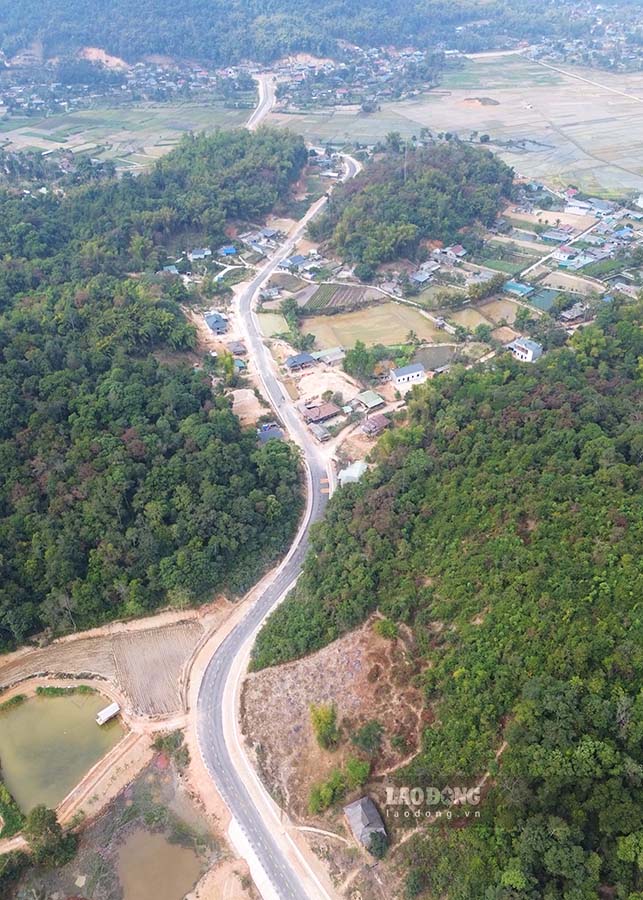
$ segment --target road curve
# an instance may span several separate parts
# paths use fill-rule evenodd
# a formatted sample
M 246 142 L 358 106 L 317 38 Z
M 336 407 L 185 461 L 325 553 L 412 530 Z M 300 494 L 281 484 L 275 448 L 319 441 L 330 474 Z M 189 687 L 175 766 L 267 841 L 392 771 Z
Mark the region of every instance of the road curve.
M 308 867 L 300 853 L 300 865 L 293 865 L 293 853 L 288 850 L 286 836 L 265 819 L 246 785 L 247 773 L 239 771 L 239 763 L 225 726 L 225 717 L 236 716 L 236 685 L 233 667 L 247 652 L 248 646 L 261 623 L 297 580 L 308 548 L 310 525 L 322 516 L 328 497 L 328 484 L 333 482 L 324 458 L 307 430 L 278 378 L 275 364 L 263 341 L 253 306 L 255 296 L 303 234 L 309 222 L 326 205 L 327 197 L 321 197 L 291 231 L 286 241 L 260 269 L 239 297 L 239 316 L 250 356 L 254 362 L 269 401 L 291 437 L 301 448 L 307 475 L 308 491 L 306 513 L 294 542 L 272 581 L 245 616 L 219 646 L 205 669 L 199 689 L 196 710 L 198 743 L 205 764 L 227 806 L 269 881 L 271 895 L 287 900 L 320 900 L 326 892 L 317 881 L 317 889 L 309 889 L 315 877 L 310 869 L 302 878 L 302 867 Z M 345 157 L 345 178 L 355 177 L 360 167 L 352 157 Z
M 276 98 L 276 86 L 273 76 L 269 74 L 262 74 L 257 76 L 258 92 L 259 97 L 257 105 L 250 116 L 245 127 L 251 131 L 256 130 L 274 106 Z

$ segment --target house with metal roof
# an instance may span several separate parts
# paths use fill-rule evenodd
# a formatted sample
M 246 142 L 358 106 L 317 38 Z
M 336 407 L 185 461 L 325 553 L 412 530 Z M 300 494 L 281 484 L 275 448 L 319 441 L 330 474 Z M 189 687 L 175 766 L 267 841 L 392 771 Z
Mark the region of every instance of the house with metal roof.
M 424 367 L 421 363 L 413 363 L 403 367 L 391 369 L 390 378 L 396 389 L 403 391 L 409 390 L 413 385 L 422 383 L 427 380 L 427 374 Z
M 226 333 L 229 324 L 227 318 L 221 314 L 215 311 L 213 311 L 204 315 L 204 319 L 209 329 L 215 334 L 220 335 Z
M 355 397 L 353 402 L 363 407 L 368 411 L 376 409 L 384 405 L 385 402 L 383 398 L 373 390 L 368 389 L 360 393 Z
M 351 831 L 355 839 L 366 849 L 370 849 L 373 834 L 379 834 L 386 838 L 387 835 L 383 820 L 374 803 L 370 797 L 364 797 L 344 807 L 344 813 L 346 817 Z
M 304 352 L 288 357 L 285 362 L 285 365 L 288 370 L 292 372 L 307 368 L 316 364 L 316 360 L 311 354 Z

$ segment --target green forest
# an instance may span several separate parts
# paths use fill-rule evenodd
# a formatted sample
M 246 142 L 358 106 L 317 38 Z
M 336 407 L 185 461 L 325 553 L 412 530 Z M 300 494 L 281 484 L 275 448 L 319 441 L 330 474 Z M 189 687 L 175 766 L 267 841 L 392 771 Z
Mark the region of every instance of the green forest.
M 285 199 L 306 158 L 304 144 L 292 135 L 264 130 L 188 138 L 147 175 L 76 188 L 62 197 L 0 193 L 0 496 L 0 651 L 12 648 L 44 628 L 56 633 L 89 627 L 116 617 L 140 615 L 167 603 L 183 606 L 201 601 L 217 590 L 243 591 L 287 542 L 297 522 L 300 506 L 298 459 L 290 446 L 275 441 L 259 449 L 254 432 L 243 430 L 223 394 L 213 393 L 209 374 L 182 361 L 181 353 L 194 347 L 195 335 L 178 305 L 189 297 L 179 282 L 155 278 L 153 272 L 167 245 L 188 235 L 216 240 L 227 225 L 263 216 L 279 199 Z
M 43 284 L 56 285 L 101 274 L 112 275 L 158 268 L 171 250 L 186 249 L 186 242 L 217 244 L 225 239 L 225 227 L 233 222 L 260 221 L 280 200 L 284 200 L 306 164 L 307 152 L 303 140 L 287 131 L 263 128 L 252 134 L 244 129 L 218 132 L 211 136 L 187 135 L 176 149 L 158 161 L 150 172 L 136 177 L 128 175 L 79 186 L 61 197 L 55 193 L 24 196 L 22 192 L 0 192 L 0 256 L 5 259 L 0 269 L 0 309 L 19 292 L 32 290 Z
M 424 238 L 455 243 L 460 229 L 478 222 L 490 225 L 495 219 L 502 199 L 510 195 L 513 179 L 513 171 L 489 151 L 455 141 L 421 147 L 405 146 L 396 133 L 387 135 L 386 150 L 365 166 L 358 176 L 334 192 L 325 214 L 310 224 L 309 232 L 316 239 L 326 242 L 347 261 L 357 263 L 356 274 L 364 280 L 371 279 L 377 266 L 403 256 L 414 256 Z
M 174 58 L 228 64 L 245 60 L 269 61 L 296 51 L 308 51 L 324 55 L 338 51 L 339 39 L 366 46 L 405 45 L 433 48 L 441 44 L 469 51 L 488 49 L 502 43 L 546 37 L 570 37 L 582 34 L 587 22 L 582 14 L 569 17 L 570 1 L 545 0 L 536 6 L 528 0 L 459 0 L 449 3 L 439 0 L 368 0 L 358 5 L 348 0 L 335 0 L 322 4 L 281 0 L 268 4 L 261 0 L 187 0 L 179 5 L 163 0 L 142 0 L 134 5 L 126 0 L 24 0 L 19 4 L 0 0 L 0 46 L 8 56 L 40 39 L 46 56 L 56 56 L 87 45 L 100 47 L 133 63 L 148 54 L 163 54 Z
M 376 611 L 412 628 L 428 717 L 419 754 L 397 779 L 407 785 L 475 784 L 487 770 L 492 776 L 480 807 L 482 817 L 465 825 L 433 824 L 403 846 L 407 896 L 447 897 L 459 900 L 586 900 L 599 896 L 638 900 L 643 896 L 643 597 L 641 476 L 643 472 L 643 304 L 602 308 L 596 323 L 577 332 L 568 347 L 550 352 L 535 366 L 520 366 L 507 355 L 483 371 L 461 369 L 414 389 L 405 426 L 386 432 L 376 448 L 376 465 L 360 483 L 342 488 L 330 501 L 325 522 L 316 527 L 302 576 L 294 593 L 273 613 L 258 638 L 252 659 L 255 669 L 300 656 L 325 645 Z

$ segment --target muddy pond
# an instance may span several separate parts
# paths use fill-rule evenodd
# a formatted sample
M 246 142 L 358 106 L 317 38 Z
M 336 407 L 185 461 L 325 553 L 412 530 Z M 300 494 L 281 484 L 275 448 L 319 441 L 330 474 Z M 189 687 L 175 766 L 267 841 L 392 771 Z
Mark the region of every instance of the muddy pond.
M 36 696 L 0 712 L 0 763 L 3 780 L 23 812 L 27 812 L 36 805 L 41 803 L 52 808 L 56 807 L 97 761 L 101 759 L 123 736 L 124 730 L 118 719 L 99 727 L 95 721 L 96 713 L 110 702 L 99 693 L 70 693 L 60 696 Z

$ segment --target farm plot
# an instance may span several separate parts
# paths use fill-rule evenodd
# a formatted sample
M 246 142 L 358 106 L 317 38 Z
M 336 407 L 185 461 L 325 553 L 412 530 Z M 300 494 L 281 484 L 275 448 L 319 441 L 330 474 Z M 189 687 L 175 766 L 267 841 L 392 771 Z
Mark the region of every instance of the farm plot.
M 440 89 L 403 101 L 383 103 L 376 113 L 366 114 L 355 108 L 339 108 L 292 115 L 276 114 L 271 120 L 297 130 L 313 141 L 330 140 L 339 144 L 358 141 L 371 145 L 389 131 L 398 131 L 404 137 L 410 137 L 426 126 L 434 134 L 447 131 L 475 141 L 483 134 L 490 135 L 493 150 L 525 176 L 565 186 L 573 183 L 586 192 L 616 196 L 643 191 L 643 118 L 640 114 L 641 75 L 592 71 L 565 65 L 560 72 L 517 55 L 509 57 L 468 60 L 463 68 L 446 72 Z
M 410 332 L 414 331 L 421 340 L 435 342 L 443 340 L 444 333 L 438 329 L 417 309 L 397 303 L 387 302 L 370 308 L 351 312 L 341 313 L 332 316 L 322 315 L 306 319 L 306 331 L 314 333 L 318 348 L 328 348 L 337 346 L 352 347 L 358 339 L 369 345 L 381 343 L 386 345 L 403 343 L 407 341 Z
M 203 620 L 187 617 L 183 620 L 144 629 L 134 628 L 98 635 L 58 641 L 42 649 L 22 651 L 8 656 L 0 664 L 0 691 L 37 676 L 98 678 L 111 683 L 127 697 L 135 714 L 151 716 L 160 716 L 178 712 L 182 709 L 180 682 L 184 667 L 204 632 Z
M 375 301 L 383 299 L 381 292 L 373 288 L 367 288 L 359 286 L 332 284 L 323 284 L 307 299 L 303 308 L 303 312 L 326 310 L 343 309 L 351 309 Z

